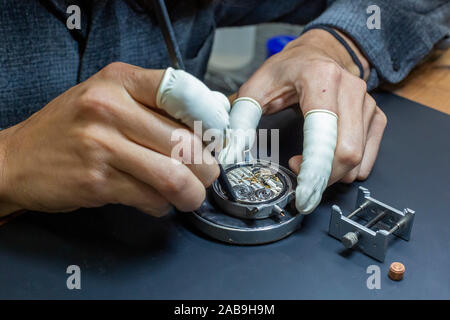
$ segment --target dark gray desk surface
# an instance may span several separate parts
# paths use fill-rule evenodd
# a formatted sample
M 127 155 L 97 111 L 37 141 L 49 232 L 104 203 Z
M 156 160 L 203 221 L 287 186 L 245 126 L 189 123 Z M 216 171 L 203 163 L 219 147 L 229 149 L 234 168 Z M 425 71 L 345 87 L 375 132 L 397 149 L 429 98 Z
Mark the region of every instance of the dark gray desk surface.
M 385 93 L 378 93 L 375 98 L 388 116 L 389 122 L 375 168 L 367 181 L 350 185 L 335 185 L 327 191 L 323 203 L 313 214 L 305 218 L 302 228 L 298 232 L 279 242 L 261 246 L 232 246 L 209 240 L 190 228 L 182 214 L 177 214 L 161 219 L 154 219 L 129 208 L 117 206 L 110 206 L 95 210 L 55 215 L 28 213 L 0 228 L 0 298 L 104 298 L 259 299 L 345 298 L 368 299 L 450 299 L 450 150 L 449 145 L 450 117 L 407 100 Z M 411 240 L 406 242 L 400 240 L 392 242 L 385 263 L 380 263 L 358 252 L 344 252 L 340 242 L 327 235 L 331 204 L 338 203 L 346 212 L 353 207 L 358 185 L 363 185 L 372 191 L 373 196 L 397 208 L 409 207 L 416 210 L 416 218 Z M 299 116 L 290 108 L 280 114 L 266 118 L 262 126 L 281 127 L 282 164 L 298 150 Z M 74 263 L 81 267 L 81 290 L 69 291 L 66 287 L 66 267 Z M 366 268 L 373 264 L 381 266 L 381 290 L 368 290 Z M 392 261 L 402 261 L 406 267 L 405 280 L 394 283 L 386 277 L 389 266 Z

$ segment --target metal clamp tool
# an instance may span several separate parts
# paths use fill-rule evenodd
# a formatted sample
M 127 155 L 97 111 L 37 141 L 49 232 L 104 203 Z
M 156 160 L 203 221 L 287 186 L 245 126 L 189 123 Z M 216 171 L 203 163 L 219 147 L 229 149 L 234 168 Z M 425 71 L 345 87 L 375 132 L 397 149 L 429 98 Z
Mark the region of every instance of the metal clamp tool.
M 382 262 L 384 261 L 389 240 L 391 235 L 393 235 L 407 241 L 409 240 L 415 214 L 413 210 L 406 208 L 403 212 L 389 206 L 371 197 L 368 188 L 359 187 L 355 210 L 347 216 L 344 216 L 339 206 L 333 204 L 331 215 L 329 229 L 329 234 L 334 237 L 340 240 L 346 248 L 353 248 L 357 246 L 366 254 Z

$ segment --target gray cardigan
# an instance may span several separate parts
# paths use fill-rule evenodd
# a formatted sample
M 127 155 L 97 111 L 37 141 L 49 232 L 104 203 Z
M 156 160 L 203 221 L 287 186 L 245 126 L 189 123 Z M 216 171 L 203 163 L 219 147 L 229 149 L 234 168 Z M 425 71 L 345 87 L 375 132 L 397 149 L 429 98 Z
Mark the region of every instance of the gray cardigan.
M 148 68 L 166 68 L 169 62 L 165 46 L 159 28 L 150 8 L 146 6 L 147 0 L 138 1 L 102 0 L 44 0 L 38 1 L 18 0 L 0 0 L 0 128 L 8 127 L 25 119 L 48 103 L 52 99 L 78 83 L 85 80 L 110 62 L 120 61 Z M 368 58 L 372 66 L 369 88 L 375 88 L 380 81 L 399 82 L 428 53 L 437 42 L 449 34 L 449 22 L 450 4 L 448 0 L 338 0 L 334 1 L 316 0 L 249 0 L 245 1 L 227 0 L 204 1 L 199 0 L 181 1 L 167 1 L 171 17 L 187 70 L 200 78 L 204 75 L 212 45 L 215 28 L 223 26 L 233 26 L 275 21 L 307 25 L 306 29 L 320 23 L 335 27 L 354 39 Z M 81 7 L 82 19 L 82 30 L 68 30 L 66 26 L 67 6 L 77 4 Z M 370 15 L 366 12 L 367 6 L 377 4 L 381 10 L 381 29 L 369 29 L 365 23 Z

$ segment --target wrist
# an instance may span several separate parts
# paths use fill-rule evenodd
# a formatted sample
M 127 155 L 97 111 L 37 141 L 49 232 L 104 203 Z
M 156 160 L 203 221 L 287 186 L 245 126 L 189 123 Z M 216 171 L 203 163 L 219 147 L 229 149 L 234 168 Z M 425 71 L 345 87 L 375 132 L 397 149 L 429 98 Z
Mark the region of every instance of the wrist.
M 344 45 L 339 42 L 330 32 L 322 29 L 311 29 L 296 40 L 298 44 L 314 46 L 320 49 L 345 69 L 354 75 L 360 77 L 360 69 L 353 59 L 351 55 Z M 361 64 L 364 77 L 364 81 L 368 79 L 370 71 L 370 64 L 364 55 L 355 43 L 346 35 L 337 29 L 333 29 L 349 46 Z
M 0 132 L 0 218 L 20 210 L 23 209 L 19 206 L 14 204 L 9 201 L 8 192 L 8 185 L 6 175 L 6 170 L 7 149 L 9 132 L 12 128 L 8 129 L 2 130 Z

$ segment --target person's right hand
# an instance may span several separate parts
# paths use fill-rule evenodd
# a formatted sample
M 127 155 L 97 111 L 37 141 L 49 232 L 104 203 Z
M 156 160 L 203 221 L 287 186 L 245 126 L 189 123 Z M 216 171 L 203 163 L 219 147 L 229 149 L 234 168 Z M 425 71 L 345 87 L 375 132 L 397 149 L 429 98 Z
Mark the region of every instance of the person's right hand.
M 318 206 L 326 187 L 337 182 L 351 183 L 356 180 L 363 180 L 367 178 L 374 165 L 387 121 L 386 117 L 373 98 L 368 94 L 365 81 L 359 77 L 360 70 L 347 50 L 333 35 L 326 31 L 318 29 L 312 29 L 287 44 L 281 52 L 270 57 L 241 87 L 237 93 L 237 100 L 244 97 L 239 104 L 238 112 L 233 112 L 235 105 L 230 111 L 230 125 L 234 128 L 237 119 L 246 119 L 251 117 L 257 121 L 245 121 L 255 129 L 260 116 L 255 105 L 260 105 L 263 114 L 275 113 L 297 102 L 304 116 L 303 139 L 303 154 L 292 157 L 289 161 L 290 168 L 297 174 L 296 207 L 301 214 L 309 214 Z M 341 34 L 356 53 L 363 67 L 366 79 L 370 72 L 370 64 L 358 47 L 348 36 Z M 248 146 L 235 144 L 228 154 L 226 159 L 233 159 L 233 154 L 239 154 Z M 253 98 L 258 103 L 251 103 L 248 97 Z
M 170 158 L 173 146 L 178 142 L 172 140 L 172 132 L 185 126 L 148 107 L 158 107 L 189 125 L 191 120 L 203 120 L 204 126 L 224 130 L 228 125 L 229 100 L 211 91 L 196 78 L 182 71 L 169 69 L 165 76 L 171 80 L 159 87 L 165 70 L 149 70 L 121 63 L 113 63 L 82 83 L 68 90 L 25 121 L 0 132 L 0 216 L 21 209 L 51 212 L 71 211 L 81 207 L 96 207 L 111 203 L 117 203 L 133 206 L 152 215 L 160 216 L 168 212 L 172 204 L 181 211 L 189 211 L 199 207 L 205 196 L 205 187 L 211 184 L 219 175 L 219 168 L 208 150 L 202 148 L 203 163 L 193 165 L 180 163 Z M 202 145 L 200 138 L 184 129 L 185 138 Z M 183 159 L 189 160 L 192 156 L 188 150 L 183 150 Z

